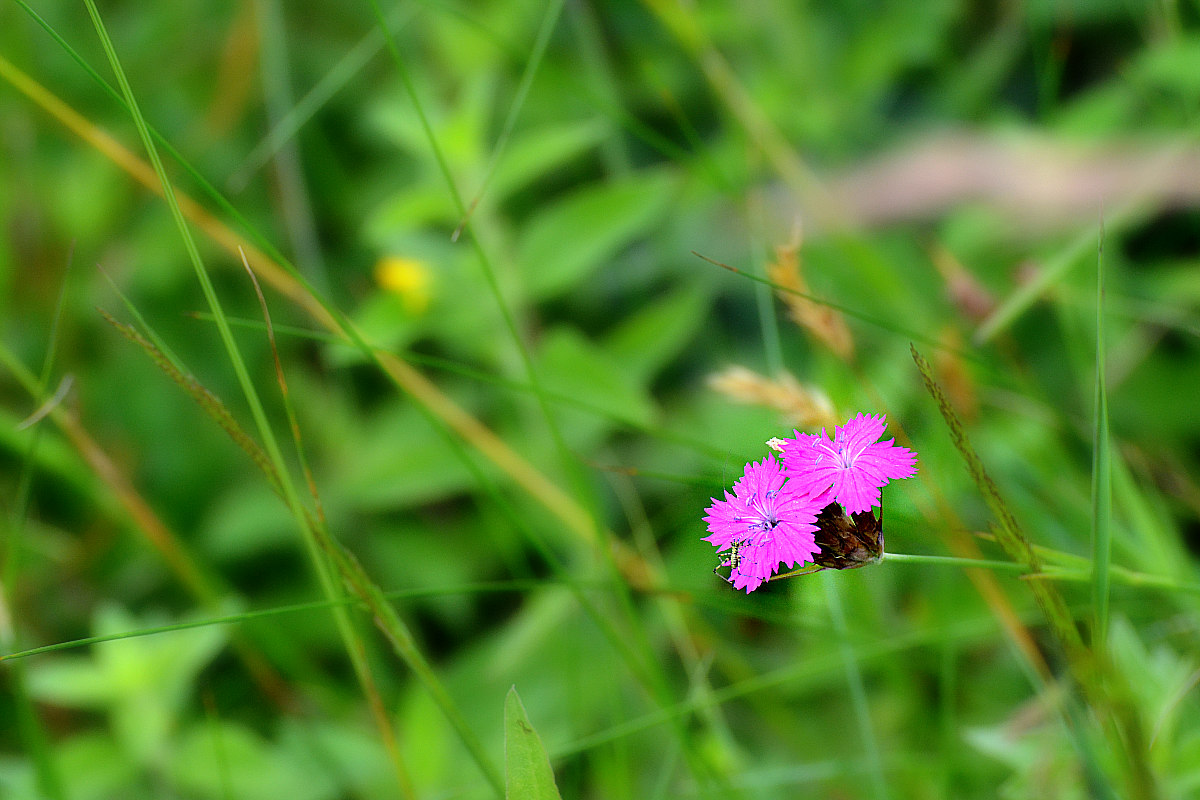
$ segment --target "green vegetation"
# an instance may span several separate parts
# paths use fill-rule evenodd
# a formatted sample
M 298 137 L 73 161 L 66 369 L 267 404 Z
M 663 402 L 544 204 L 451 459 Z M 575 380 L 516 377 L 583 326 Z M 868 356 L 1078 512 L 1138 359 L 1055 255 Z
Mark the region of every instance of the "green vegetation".
M 1200 8 L 1193 5 L 646 3 L 166 4 L 134 8 L 16 1 L 0 8 L 0 794 L 5 800 L 447 798 L 1188 798 L 1200 791 L 1200 414 Z M 719 579 L 701 516 L 773 437 L 841 423 L 857 412 L 887 414 L 888 434 L 919 454 L 919 473 L 884 490 L 886 551 L 881 564 L 775 580 L 746 595 Z

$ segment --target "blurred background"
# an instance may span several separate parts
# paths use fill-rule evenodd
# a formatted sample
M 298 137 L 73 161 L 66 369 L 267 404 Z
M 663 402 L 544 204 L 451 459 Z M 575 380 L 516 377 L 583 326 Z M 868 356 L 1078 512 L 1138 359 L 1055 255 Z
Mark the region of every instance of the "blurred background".
M 5 653 L 124 632 L 138 635 L 0 663 L 0 796 L 7 798 L 478 798 L 502 791 L 505 693 L 515 685 L 550 756 L 562 797 L 1190 797 L 1200 790 L 1199 534 L 1200 10 L 1194 3 L 526 2 L 100 4 L 95 10 L 156 145 L 196 252 L 190 255 L 87 5 L 19 0 L 0 9 L 0 505 L 3 511 L 0 635 Z M 922 558 L 776 581 L 747 596 L 720 580 L 701 516 L 773 437 L 834 427 L 858 412 L 887 414 L 890 435 L 919 454 L 920 473 L 884 492 L 887 550 L 906 555 L 1009 560 L 992 536 L 996 524 L 909 352 L 922 352 L 1013 517 L 1060 581 Z M 1077 653 L 1035 600 L 1031 584 L 1053 587 L 1083 633 Z M 1103 344 L 1111 450 L 1094 460 L 1098 340 Z M 387 593 L 396 618 L 358 604 L 368 593 L 354 574 Z M 1111 538 L 1112 569 L 1093 572 L 1094 528 Z M 1092 502 L 1097 475 L 1113 506 Z M 1097 265 L 1108 290 L 1098 316 Z

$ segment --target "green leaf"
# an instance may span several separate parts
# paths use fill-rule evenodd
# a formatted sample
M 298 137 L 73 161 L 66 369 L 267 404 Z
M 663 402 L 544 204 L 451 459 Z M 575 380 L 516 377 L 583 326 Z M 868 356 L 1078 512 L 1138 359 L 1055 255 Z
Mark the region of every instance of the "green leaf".
M 613 417 L 641 426 L 651 425 L 656 415 L 655 406 L 644 390 L 626 370 L 621 361 L 605 352 L 574 329 L 564 327 L 553 329 L 544 336 L 539 355 L 539 371 L 544 387 L 551 393 L 579 400 Z M 592 417 L 594 423 L 603 422 Z
M 228 633 L 219 626 L 176 631 L 168 635 L 112 641 L 97 645 L 89 656 L 48 659 L 29 675 L 32 696 L 67 707 L 107 710 L 114 732 L 124 752 L 140 764 L 150 763 L 167 752 L 169 735 L 177 721 L 200 671 L 223 649 Z M 116 605 L 106 604 L 97 609 L 95 627 L 97 636 L 159 625 L 163 620 L 135 617 Z
M 183 630 L 158 637 L 125 640 L 98 645 L 89 656 L 46 659 L 29 673 L 30 693 L 39 700 L 70 708 L 115 710 L 140 698 L 172 714 L 180 708 L 198 673 L 220 652 L 227 638 L 227 631 L 215 626 L 210 628 Z M 152 616 L 135 617 L 116 605 L 104 604 L 97 610 L 94 629 L 97 636 L 163 624 L 167 621 Z
M 443 499 L 461 491 L 472 483 L 472 476 L 444 439 L 436 433 L 413 407 L 389 406 L 377 414 L 363 418 L 357 432 L 348 429 L 347 434 L 354 436 L 345 452 L 346 460 L 338 464 L 328 487 L 331 496 L 345 498 L 358 510 L 376 510 Z
M 506 800 L 561 800 L 547 753 L 529 720 L 514 685 L 506 696 L 505 713 Z
M 194 724 L 182 731 L 170 752 L 171 774 L 184 796 L 216 798 L 224 797 L 241 798 L 285 797 L 296 800 L 321 800 L 340 795 L 337 780 L 346 773 L 332 767 L 324 750 L 322 759 L 313 759 L 311 749 L 306 753 L 291 742 L 282 744 L 266 740 L 256 732 L 239 722 L 214 719 L 204 724 Z M 306 744 L 313 748 L 311 737 Z
M 695 340 L 697 332 L 706 323 L 711 305 L 710 290 L 695 284 L 688 284 L 656 301 L 644 305 L 624 319 L 606 338 L 605 347 L 607 354 L 623 366 L 626 374 L 637 376 L 639 382 L 647 381 Z
M 498 202 L 545 175 L 560 169 L 599 144 L 612 134 L 611 126 L 604 120 L 586 120 L 554 125 L 524 132 L 514 139 L 498 166 L 491 183 L 492 200 Z
M 526 289 L 532 299 L 543 299 L 560 294 L 611 260 L 619 251 L 650 230 L 666 212 L 675 181 L 668 172 L 642 173 L 622 180 L 591 185 L 554 205 L 533 220 L 520 244 L 519 258 Z
M 1137 79 L 1137 91 L 1140 97 L 1148 87 L 1164 94 L 1170 93 L 1181 98 L 1195 98 L 1200 95 L 1200 42 L 1193 39 L 1183 39 L 1175 42 L 1164 42 L 1162 46 L 1148 49 L 1139 54 L 1135 63 L 1130 66 L 1130 76 Z

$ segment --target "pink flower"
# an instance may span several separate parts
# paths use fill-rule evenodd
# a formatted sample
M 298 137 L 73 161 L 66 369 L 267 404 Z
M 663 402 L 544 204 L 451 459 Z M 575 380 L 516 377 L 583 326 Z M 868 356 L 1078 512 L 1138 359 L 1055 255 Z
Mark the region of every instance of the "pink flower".
M 710 535 L 704 539 L 717 547 L 718 552 L 730 551 L 730 558 L 722 565 L 731 567 L 730 580 L 735 588 L 753 591 L 778 571 L 779 565 L 809 562 L 819 549 L 814 540 L 817 513 L 831 500 L 829 492 L 823 491 L 815 495 L 788 481 L 776 457 L 768 456 L 759 462 L 747 464 L 742 478 L 735 482 L 732 495 L 726 490 L 724 500 L 713 499 L 705 518 Z
M 791 482 L 811 495 L 832 488 L 832 499 L 842 505 L 847 514 L 862 513 L 880 505 L 880 490 L 889 480 L 907 478 L 915 474 L 916 453 L 894 444 L 894 439 L 878 442 L 885 429 L 885 416 L 869 416 L 861 413 L 836 430 L 832 441 L 824 430 L 818 435 L 800 434 L 794 430 L 795 438 L 783 442 L 783 457 L 787 475 Z

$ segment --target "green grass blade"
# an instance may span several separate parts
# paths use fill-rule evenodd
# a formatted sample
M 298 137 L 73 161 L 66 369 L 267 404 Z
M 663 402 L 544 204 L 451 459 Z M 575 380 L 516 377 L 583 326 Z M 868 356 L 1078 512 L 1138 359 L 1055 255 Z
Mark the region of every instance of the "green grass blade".
M 301 429 L 279 354 L 266 300 L 249 264 L 242 260 L 249 278 L 253 285 L 263 317 L 271 352 L 273 356 L 281 398 L 299 465 L 308 486 L 310 496 L 317 510 L 309 517 L 308 524 L 314 529 L 315 538 L 323 545 L 334 542 L 329 531 L 316 482 L 303 445 Z M 390 718 L 370 665 L 361 647 L 354 647 L 349 652 L 356 677 L 367 701 L 391 763 L 402 795 L 406 798 L 416 798 L 409 771 L 400 752 Z M 351 628 L 352 645 L 360 645 L 361 641 L 355 629 Z
M 222 210 L 238 223 L 251 239 L 279 264 L 287 264 L 286 259 L 228 200 L 223 194 L 219 191 L 154 127 L 147 125 L 147 129 L 154 140 L 188 175 L 206 195 L 219 205 Z M 14 0 L 38 26 L 42 28 L 63 50 L 97 85 L 104 92 L 129 113 L 130 108 L 126 98 L 103 78 L 53 27 L 23 0 Z M 9 66 L 9 73 L 14 70 L 0 58 L 0 65 Z M 16 75 L 6 75 L 11 82 Z
M 90 16 L 126 101 L 143 145 L 152 164 L 219 332 L 227 354 L 251 411 L 264 446 L 278 473 L 285 498 L 302 536 L 307 553 L 326 597 L 332 600 L 340 596 L 341 587 L 332 577 L 336 566 L 347 584 L 353 585 L 362 599 L 370 604 L 378 597 L 379 589 L 359 570 L 351 570 L 338 545 L 322 535 L 322 531 L 311 523 L 244 362 L 211 281 L 204 267 L 195 243 L 117 54 L 93 0 L 85 0 Z M 385 609 L 373 608 L 374 618 L 385 628 L 384 632 L 392 642 L 403 642 L 407 645 L 398 649 L 449 718 L 485 777 L 501 793 L 504 784 L 475 736 L 416 648 L 408 631 L 388 605 Z M 334 617 L 347 654 L 358 673 L 364 668 L 367 649 L 342 606 L 334 606 Z
M 179 362 L 169 352 L 164 352 L 151 339 L 157 340 L 157 336 L 143 336 L 141 332 L 129 325 L 120 322 L 104 311 L 99 311 L 102 317 L 129 341 L 141 348 L 168 378 L 186 392 L 215 423 L 245 452 L 264 475 L 274 491 L 281 494 L 280 482 L 275 466 L 255 440 L 243 429 L 220 399 L 205 387 Z
M 506 799 L 511 800 L 561 800 L 547 753 L 536 731 L 531 724 L 514 685 L 506 695 L 504 711 L 506 778 Z
M 862 743 L 873 796 L 879 800 L 887 800 L 889 795 L 877 738 L 871 718 L 870 707 L 860 667 L 849 638 L 849 631 L 837 581 L 831 573 L 827 572 L 821 575 L 828 606 L 839 646 L 843 669 Z
M 283 615 L 331 609 L 335 605 L 361 605 L 357 597 L 345 597 L 334 601 L 323 600 L 279 606 L 161 626 L 87 637 L 0 654 L 0 662 L 20 660 L 62 650 L 69 650 L 109 641 L 155 635 L 189 628 L 241 623 Z M 447 585 L 434 588 L 394 590 L 383 592 L 383 598 L 390 600 L 462 595 L 473 593 L 525 593 L 548 586 L 568 585 L 576 589 L 606 589 L 612 584 L 608 581 L 521 579 L 508 581 L 489 581 Z M 1129 587 L 1200 596 L 1200 583 L 1182 582 L 1173 578 L 1136 572 L 1114 565 L 1111 572 L 1113 582 Z M 1003 571 L 1026 571 L 1021 565 L 1009 562 L 947 557 L 888 553 L 886 560 L 893 563 L 989 569 Z M 728 592 L 718 590 L 705 595 L 691 595 L 690 599 L 697 606 L 740 615 L 781 625 L 795 620 L 791 615 L 775 615 L 730 601 Z M 1026 574 L 1026 579 L 1086 583 L 1091 581 L 1091 568 L 1084 558 L 1081 568 L 1048 567 L 1038 574 Z M 676 597 L 686 590 L 681 587 L 658 586 L 656 592 Z
M 1137 711 L 1124 701 L 1124 694 L 1112 684 L 1118 684 L 1121 677 L 1105 671 L 1103 662 L 1085 645 L 1068 606 L 1059 591 L 1048 581 L 1033 580 L 1026 582 L 1070 664 L 1071 672 L 1100 721 L 1112 753 L 1123 765 L 1130 797 L 1145 798 L 1156 797 L 1155 781 L 1146 761 L 1145 736 Z M 933 398 L 947 425 L 954 445 L 966 462 L 971 476 L 996 519 L 994 528 L 997 541 L 1011 559 L 1025 564 L 1034 572 L 1040 571 L 1040 561 L 1030 540 L 1025 536 L 967 438 L 964 428 L 948 399 L 933 377 L 932 368 L 914 346 L 910 346 L 912 355 L 928 391 Z
M 1093 628 L 1094 647 L 1099 653 L 1104 651 L 1109 620 L 1111 540 L 1112 532 L 1112 473 L 1105 364 L 1106 354 L 1104 331 L 1105 323 L 1105 290 L 1102 239 L 1097 260 L 1095 397 L 1095 404 L 1092 500 L 1093 511 L 1092 550 L 1093 568 L 1092 572 Z
M 990 316 L 981 323 L 973 338 L 977 344 L 986 343 L 1007 327 L 1019 316 L 1029 309 L 1044 293 L 1061 280 L 1073 269 L 1082 263 L 1081 259 L 1091 249 L 1094 233 L 1090 227 L 1078 235 L 1064 248 L 1052 258 L 1046 261 L 1033 280 L 1023 284 L 992 312 Z M 1129 220 L 1133 212 L 1133 207 L 1127 207 L 1110 216 L 1110 223 L 1123 224 Z
M 302 530 L 308 531 L 305 513 L 260 399 L 232 334 L 232 330 L 200 255 L 173 188 L 164 168 L 147 125 L 94 0 L 85 0 L 85 4 L 110 65 L 113 70 L 144 148 L 156 174 L 165 200 L 182 238 L 185 249 L 213 317 L 226 353 L 251 412 L 265 448 L 280 478 L 282 488 L 293 516 Z M 323 588 L 329 597 L 336 596 L 337 588 L 312 536 L 308 535 L 305 540 Z
M 707 262 L 758 284 L 769 287 L 772 291 L 793 295 L 828 308 L 839 313 L 911 341 L 924 343 L 935 349 L 949 353 L 985 368 L 989 366 L 975 352 L 947 345 L 941 338 L 929 335 L 914 329 L 907 329 L 887 319 L 881 318 L 771 280 L 767 277 L 720 262 L 693 250 L 692 254 Z
M 36 459 L 41 437 L 42 425 L 36 424 L 22 457 L 15 495 L 10 513 L 5 521 L 5 557 L 0 584 L 0 647 L 7 650 L 19 642 L 15 620 L 20 618 L 19 609 L 14 609 L 12 601 L 16 596 L 16 587 L 20 574 L 20 557 L 25 548 L 24 537 Z M 28 690 L 24 665 L 15 664 L 10 666 L 8 674 L 15 710 L 17 732 L 33 763 L 36 784 L 40 792 L 51 800 L 65 800 L 67 793 L 65 782 L 51 745 L 51 740 Z M 46 352 L 34 397 L 39 402 L 46 393 L 53 371 L 71 271 L 68 263 L 56 303 L 46 346 Z
M 643 424 L 619 415 L 575 395 L 548 390 L 547 395 L 555 405 L 581 410 L 612 423 L 656 438 L 662 441 L 677 444 L 720 463 L 726 463 L 730 458 L 730 452 L 713 446 L 705 438 L 665 428 L 656 424 Z M 510 378 L 452 359 L 410 351 L 400 353 L 406 362 L 463 377 L 490 387 L 516 392 L 532 393 L 532 388 L 528 383 Z M 348 346 L 344 337 L 305 328 L 272 323 L 276 335 L 291 336 L 315 342 Z M 233 317 L 227 317 L 232 327 L 263 331 L 267 328 L 262 321 Z M 672 480 L 698 486 L 720 485 L 724 480 L 715 478 L 676 476 Z M 211 313 L 198 312 L 191 315 L 200 320 L 212 321 Z M 661 474 L 638 470 L 637 475 L 662 478 Z
M 597 502 L 594 493 L 577 459 L 568 448 L 560 426 L 550 407 L 549 398 L 535 367 L 532 355 L 519 330 L 514 312 L 504 298 L 492 259 L 468 217 L 468 211 L 418 93 L 410 70 L 376 0 L 368 0 L 378 23 L 383 29 L 397 74 L 413 107 L 435 162 L 458 214 L 469 221 L 463 229 L 498 309 L 509 337 L 521 360 L 522 366 L 558 455 L 563 469 L 577 496 L 582 498 L 593 538 L 599 535 L 613 537 L 598 523 Z M 669 695 L 669 683 L 656 658 L 654 649 L 642 625 L 625 582 L 617 581 L 612 585 L 633 645 L 624 644 L 619 636 L 614 642 L 627 656 L 639 675 L 647 681 L 646 688 L 662 703 Z M 695 749 L 681 726 L 676 731 L 691 767 L 699 775 L 708 775 L 721 782 L 722 776 Z M 614 556 L 612 542 L 606 542 L 598 549 L 614 576 L 620 572 Z M 640 657 L 634 656 L 633 647 L 641 651 Z
M 314 289 L 290 262 L 192 168 L 181 162 L 220 205 L 250 233 L 260 250 L 250 254 L 250 260 L 274 286 L 302 307 L 324 326 L 341 334 L 405 395 L 415 399 L 422 414 L 433 422 L 441 437 L 449 441 L 454 434 L 467 440 L 561 521 L 563 534 L 591 542 L 596 535 L 594 516 L 589 514 L 571 497 L 488 430 L 406 363 L 388 353 L 377 351 L 369 345 L 344 313 Z M 0 75 L 68 128 L 79 135 L 153 191 L 161 188 L 161 180 L 151 184 L 129 163 L 134 157 L 122 148 L 106 145 L 88 130 L 84 120 L 68 110 L 64 104 L 0 56 Z M 246 250 L 255 247 L 212 220 L 192 201 L 197 221 L 214 240 L 232 252 L 231 244 L 245 244 Z M 454 448 L 460 459 L 466 459 L 465 450 Z M 620 551 L 623 543 L 616 541 L 613 545 Z M 128 110 L 129 104 L 122 98 L 122 106 Z M 470 462 L 463 462 L 474 473 Z
M 296 143 L 286 140 L 274 156 L 274 175 L 279 184 L 278 197 L 281 221 L 286 231 L 295 262 L 313 283 L 328 290 L 329 284 L 328 275 L 316 229 L 317 225 L 311 199 L 303 175 L 303 168 Z M 288 50 L 283 13 L 279 0 L 256 0 L 254 4 L 259 40 L 259 73 L 263 96 L 263 108 L 270 123 L 280 120 L 294 104 L 291 83 L 292 64 Z
M 183 239 L 183 243 L 212 314 L 225 349 L 273 461 L 279 466 L 283 461 L 263 408 L 236 343 L 214 287 L 203 264 L 193 237 L 181 210 L 172 185 L 168 178 L 148 128 L 113 45 L 93 0 L 85 0 L 88 11 L 117 80 L 144 148 L 158 178 L 167 204 Z
M 911 345 L 911 352 L 926 387 L 936 403 L 946 423 L 954 445 L 966 462 L 970 475 L 996 519 L 996 533 L 997 541 L 1009 556 L 1036 573 L 1040 568 L 1040 563 L 1032 545 L 1023 533 L 1001 496 L 998 488 L 985 469 L 981 460 L 968 441 L 964 427 L 941 388 L 934 379 L 932 368 L 915 347 Z M 1063 605 L 1061 618 L 1070 621 L 1070 615 L 1065 612 L 1065 604 L 1058 598 L 1054 605 Z M 1073 636 L 1064 632 L 1067 639 L 1080 642 L 1077 631 Z
M 559 1 L 547 5 L 544 15 L 518 86 L 516 90 L 479 187 L 474 197 L 466 209 L 466 214 L 451 238 L 455 242 L 469 221 L 469 217 L 486 191 L 499 164 L 520 114 L 539 66 L 544 58 L 546 48 L 560 16 L 563 3 Z
M 423 654 L 417 646 L 415 638 L 380 589 L 368 576 L 354 556 L 332 539 L 323 538 L 320 543 L 331 548 L 330 554 L 347 585 L 367 606 L 369 612 L 397 655 L 402 658 L 449 721 L 488 782 L 499 794 L 503 794 L 503 780 L 481 742 Z
M 521 360 L 522 366 L 559 455 L 562 466 L 580 496 L 587 498 L 591 495 L 576 459 L 571 454 L 559 425 L 551 411 L 545 390 L 535 368 L 532 355 L 519 330 L 515 316 L 504 297 L 493 261 L 469 220 L 469 210 L 463 199 L 417 90 L 414 80 L 393 33 L 377 0 L 368 0 L 384 36 L 399 77 L 411 102 L 446 188 L 460 218 L 467 221 L 463 227 L 509 336 Z M 588 507 L 595 508 L 595 502 L 590 502 Z
M 273 124 L 264 137 L 243 159 L 239 166 L 234 169 L 226 185 L 236 192 L 244 189 L 252 174 L 260 169 L 289 141 L 382 50 L 384 38 L 377 27 L 372 27 L 294 105 Z M 417 6 L 409 4 L 399 4 L 392 10 L 391 21 L 399 29 L 405 27 L 418 13 Z
M 345 597 L 335 600 L 325 600 L 274 606 L 264 609 L 234 613 L 200 620 L 190 620 L 178 623 L 93 636 L 1 654 L 0 662 L 18 660 L 63 650 L 75 649 L 99 643 L 159 634 L 207 626 L 233 624 L 284 615 L 330 609 L 336 605 L 356 605 L 362 602 L 355 597 Z M 545 581 L 528 579 L 512 581 L 482 582 L 425 589 L 409 589 L 386 592 L 383 596 L 388 600 L 457 595 L 474 592 L 524 592 L 545 585 Z

